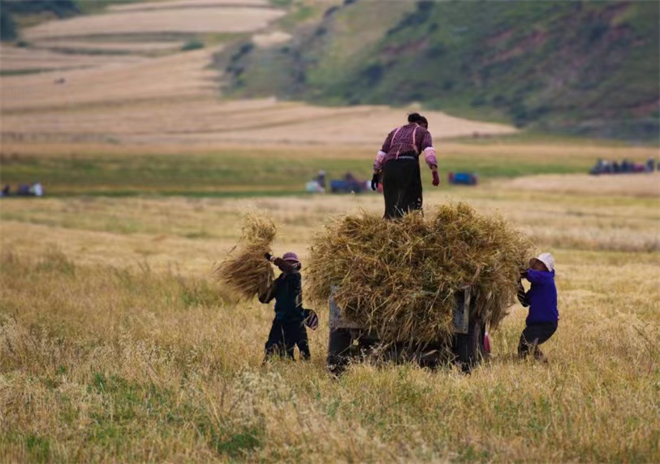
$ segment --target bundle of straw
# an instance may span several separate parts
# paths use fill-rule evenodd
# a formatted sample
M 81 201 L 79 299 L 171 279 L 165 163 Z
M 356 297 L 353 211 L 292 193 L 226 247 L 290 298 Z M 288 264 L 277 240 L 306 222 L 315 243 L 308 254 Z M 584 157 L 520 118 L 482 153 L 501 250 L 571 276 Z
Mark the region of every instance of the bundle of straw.
M 443 205 L 425 217 L 419 212 L 409 214 L 397 221 L 386 221 L 379 217 L 363 212 L 359 215 L 343 217 L 327 227 L 315 237 L 307 267 L 308 296 L 318 302 L 327 301 L 334 286 L 333 296 L 346 317 L 375 331 L 384 342 L 409 341 L 425 343 L 446 339 L 452 334 L 452 317 L 455 293 L 465 285 L 471 285 L 476 314 L 494 328 L 507 315 L 506 311 L 515 298 L 520 270 L 533 251 L 529 241 L 500 217 L 490 217 L 478 214 L 467 204 Z
M 271 264 L 265 259 L 264 255 L 271 251 L 271 245 L 276 235 L 276 228 L 272 220 L 263 215 L 252 213 L 245 216 L 242 228 L 242 236 L 237 246 L 232 249 L 225 259 L 217 268 L 216 272 L 220 279 L 243 299 L 248 300 L 255 296 L 262 285 L 272 282 L 274 276 Z

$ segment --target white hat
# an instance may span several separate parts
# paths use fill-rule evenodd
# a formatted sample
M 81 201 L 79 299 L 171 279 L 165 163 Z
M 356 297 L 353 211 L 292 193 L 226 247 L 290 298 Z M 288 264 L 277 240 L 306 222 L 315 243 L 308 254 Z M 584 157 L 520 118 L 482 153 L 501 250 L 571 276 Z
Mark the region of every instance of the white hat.
M 548 270 L 548 271 L 552 272 L 554 269 L 554 258 L 551 253 L 541 253 L 538 257 L 535 258 L 544 264 Z

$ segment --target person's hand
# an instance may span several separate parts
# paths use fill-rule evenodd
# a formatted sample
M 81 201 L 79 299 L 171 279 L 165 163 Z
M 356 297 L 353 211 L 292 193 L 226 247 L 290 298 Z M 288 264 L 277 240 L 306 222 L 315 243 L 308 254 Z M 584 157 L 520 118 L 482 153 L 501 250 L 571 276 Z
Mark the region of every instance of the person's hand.
M 374 173 L 371 182 L 371 187 L 373 191 L 376 191 L 378 189 L 379 181 L 379 173 Z
M 438 173 L 435 169 L 433 172 L 432 170 L 432 178 L 433 176 L 432 185 L 434 186 L 438 186 L 440 183 L 440 181 Z
M 276 258 L 272 255 L 269 253 L 265 253 L 265 258 L 272 263 Z

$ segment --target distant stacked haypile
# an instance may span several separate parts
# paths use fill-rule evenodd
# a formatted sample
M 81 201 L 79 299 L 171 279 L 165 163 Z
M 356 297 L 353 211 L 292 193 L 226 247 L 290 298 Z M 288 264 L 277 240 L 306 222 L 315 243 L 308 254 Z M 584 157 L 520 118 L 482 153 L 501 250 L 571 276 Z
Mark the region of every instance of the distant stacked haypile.
M 506 315 L 506 310 L 514 301 L 521 268 L 532 254 L 532 244 L 501 217 L 491 217 L 478 214 L 466 203 L 453 205 L 444 205 L 430 214 L 412 213 L 397 221 L 385 221 L 381 217 L 365 213 L 355 216 L 345 216 L 327 227 L 315 237 L 307 267 L 308 295 L 318 301 L 328 300 L 334 287 L 333 297 L 347 318 L 375 330 L 383 341 L 389 342 L 406 340 L 424 343 L 448 338 L 452 333 L 452 318 L 455 292 L 471 284 L 473 303 L 479 316 L 495 327 Z
M 270 252 L 272 244 L 276 234 L 276 227 L 270 219 L 264 216 L 256 214 L 249 214 L 244 218 L 241 241 L 228 255 L 216 270 L 220 279 L 241 298 L 247 300 L 253 298 L 264 283 L 272 282 L 274 275 L 271 264 L 265 259 L 264 255 Z

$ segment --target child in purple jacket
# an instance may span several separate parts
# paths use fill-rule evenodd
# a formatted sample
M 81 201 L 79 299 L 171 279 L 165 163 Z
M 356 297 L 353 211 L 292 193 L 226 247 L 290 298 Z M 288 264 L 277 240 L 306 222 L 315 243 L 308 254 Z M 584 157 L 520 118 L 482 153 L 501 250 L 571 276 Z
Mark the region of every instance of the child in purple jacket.
M 548 361 L 537 346 L 545 342 L 557 331 L 559 316 L 557 306 L 557 292 L 555 284 L 554 257 L 549 253 L 543 253 L 537 257 L 531 259 L 529 264 L 530 268 L 522 273 L 521 277 L 526 278 L 531 284 L 530 290 L 526 292 L 520 280 L 519 283 L 518 299 L 524 307 L 529 307 L 529 312 L 526 322 L 526 326 L 521 335 L 518 351 L 520 357 L 525 358 L 532 351 L 536 360 Z

